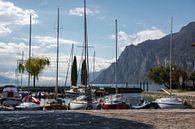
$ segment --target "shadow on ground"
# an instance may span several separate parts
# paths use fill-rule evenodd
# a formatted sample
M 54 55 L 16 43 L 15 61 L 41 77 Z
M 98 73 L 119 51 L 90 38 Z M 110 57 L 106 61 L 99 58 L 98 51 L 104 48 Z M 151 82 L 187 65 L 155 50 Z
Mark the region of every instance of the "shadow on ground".
M 11 112 L 0 112 L 0 129 L 52 129 L 153 129 L 153 126 L 135 121 L 112 118 L 109 118 L 101 116 L 89 115 L 90 114 L 79 113 L 68 111 L 35 111 L 37 112 L 22 111 L 18 112 L 15 111 Z

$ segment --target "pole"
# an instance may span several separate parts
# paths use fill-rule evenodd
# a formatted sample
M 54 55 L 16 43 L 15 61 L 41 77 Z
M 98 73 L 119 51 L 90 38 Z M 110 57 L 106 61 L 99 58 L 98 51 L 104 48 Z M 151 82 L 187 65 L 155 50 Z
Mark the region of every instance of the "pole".
M 94 50 L 93 63 L 93 78 L 95 84 L 95 52 Z
M 57 54 L 56 67 L 56 80 L 55 93 L 55 98 L 57 98 L 58 90 L 58 70 L 59 56 L 59 9 L 58 7 L 57 16 Z
M 87 29 L 87 23 L 86 8 L 86 0 L 84 0 L 84 41 L 85 45 L 84 43 L 85 49 L 85 55 L 86 67 L 86 71 L 87 71 L 85 76 L 85 80 L 86 82 L 85 87 L 89 84 L 89 80 L 87 76 L 88 76 L 89 70 L 88 54 L 88 44 Z
M 91 88 L 89 84 L 89 67 L 88 52 L 88 44 L 87 29 L 87 23 L 86 8 L 86 0 L 84 0 L 84 40 L 85 46 L 84 44 L 85 48 L 85 56 L 86 66 L 86 70 L 85 74 L 86 72 L 85 79 L 86 83 L 85 84 L 85 92 L 87 95 L 87 107 L 91 107 L 92 102 L 91 89 Z
M 172 79 L 171 81 L 172 75 L 172 50 L 173 38 L 172 33 L 173 21 L 173 17 L 171 17 L 171 29 L 170 42 L 170 96 L 172 96 Z
M 32 25 L 32 15 L 30 13 L 30 23 L 29 36 L 29 64 L 30 66 L 31 53 L 31 36 L 32 30 L 31 25 L 32 27 L 31 23 Z M 28 74 L 28 89 L 30 86 L 30 71 Z
M 23 84 L 23 82 L 22 84 L 23 78 L 23 71 L 21 74 L 21 89 Z M 25 65 L 23 64 L 24 60 L 23 62 L 24 58 L 24 51 L 22 51 L 22 65 Z
M 116 37 L 115 35 L 116 47 L 116 56 L 115 69 L 115 93 L 117 94 L 118 93 L 117 84 L 117 55 L 118 41 L 118 37 L 117 32 L 118 34 L 117 29 L 117 18 L 115 21 L 115 28 L 116 26 L 115 31 L 115 33 Z

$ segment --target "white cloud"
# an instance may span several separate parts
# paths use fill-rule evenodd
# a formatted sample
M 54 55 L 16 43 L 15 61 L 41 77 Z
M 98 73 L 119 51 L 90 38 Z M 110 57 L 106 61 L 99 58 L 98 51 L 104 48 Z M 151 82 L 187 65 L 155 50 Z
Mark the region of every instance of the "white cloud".
M 106 19 L 106 16 L 103 16 L 99 17 L 100 20 L 102 20 Z
M 5 34 L 13 32 L 6 26 L 8 25 L 2 24 L 0 24 L 0 34 Z
M 161 38 L 166 35 L 163 31 L 155 27 L 150 28 L 152 29 L 148 29 L 135 33 L 130 35 L 127 33 L 123 31 L 118 32 L 118 35 L 119 45 L 122 50 L 126 47 L 124 46 L 131 45 L 129 44 L 137 45 L 142 42 L 150 39 L 151 40 L 157 39 Z M 114 39 L 115 39 L 115 35 L 111 35 L 111 38 Z
M 56 38 L 55 37 L 47 36 L 34 36 L 33 38 L 35 41 L 36 42 L 39 44 L 41 44 L 48 47 L 49 49 L 49 47 L 53 47 L 56 46 Z M 65 44 L 63 45 L 72 44 L 79 44 L 79 42 L 75 41 L 62 38 L 59 39 L 60 43 L 61 44 Z
M 34 10 L 28 9 L 23 9 L 18 7 L 14 5 L 14 3 L 4 1 L 0 0 L 0 20 L 1 18 L 0 25 L 0 34 L 5 34 L 10 33 L 12 32 L 10 28 L 15 25 L 25 25 L 29 24 L 29 20 L 30 14 L 31 14 L 33 18 L 32 23 L 33 24 L 35 24 L 39 22 L 36 20 L 38 17 L 38 16 Z
M 23 43 L 19 43 L 9 42 L 8 43 L 0 42 L 0 61 L 1 59 L 0 66 L 4 69 L 0 69 L 0 75 L 8 77 L 14 79 L 15 77 L 16 61 L 22 58 L 21 53 L 23 50 L 24 52 L 24 60 L 28 58 L 28 44 Z M 47 57 L 49 58 L 51 62 L 50 66 L 45 69 L 40 75 L 39 82 L 38 80 L 37 85 L 41 85 L 46 84 L 55 85 L 56 69 L 56 51 L 52 50 L 53 48 L 44 47 L 41 43 L 38 43 L 39 39 L 43 39 L 45 40 L 41 41 L 42 42 L 47 42 L 48 39 L 54 39 L 52 38 L 46 38 L 44 39 L 44 37 L 50 37 L 48 36 L 38 36 L 37 40 L 34 40 L 33 43 L 35 43 L 32 47 L 32 55 L 35 56 L 40 56 Z M 59 83 L 60 85 L 64 85 L 66 73 L 68 66 L 69 55 L 60 54 L 59 61 Z M 99 71 L 106 68 L 111 64 L 112 60 L 108 60 L 101 58 L 96 57 L 96 71 Z M 92 68 L 93 58 L 89 54 L 90 72 L 92 72 Z M 79 69 L 79 65 L 81 57 L 82 56 L 78 55 L 77 56 L 78 69 Z M 27 78 L 28 76 L 26 72 L 24 76 L 23 74 L 23 80 L 27 82 Z M 70 75 L 68 77 L 68 83 L 70 79 Z M 56 42 L 56 38 L 54 41 Z M 70 74 L 70 70 L 69 73 Z
M 69 15 L 82 16 L 83 16 L 84 12 L 84 8 L 80 7 L 76 7 L 78 8 L 70 9 L 69 11 Z M 89 15 L 94 15 L 100 13 L 98 10 L 91 10 L 87 8 L 86 10 L 86 14 Z

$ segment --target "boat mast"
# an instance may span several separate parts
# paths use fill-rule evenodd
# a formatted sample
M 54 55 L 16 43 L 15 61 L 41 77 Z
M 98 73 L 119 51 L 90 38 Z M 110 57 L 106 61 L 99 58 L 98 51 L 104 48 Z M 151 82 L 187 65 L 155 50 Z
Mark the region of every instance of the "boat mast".
M 93 61 L 93 80 L 95 84 L 95 52 L 94 50 Z
M 117 53 L 118 43 L 118 39 L 117 32 L 118 34 L 117 30 L 118 32 L 117 27 L 117 19 L 115 19 L 115 34 L 116 48 L 116 56 L 115 69 L 115 93 L 117 94 L 118 93 L 117 84 Z
M 84 0 L 84 51 L 85 55 L 86 67 L 86 71 L 88 71 L 84 73 L 86 73 L 85 78 L 86 83 L 85 84 L 85 88 L 89 83 L 89 76 L 88 78 L 89 72 L 89 68 L 88 53 L 88 44 L 87 29 L 87 23 L 86 8 L 86 0 Z
M 32 15 L 30 13 L 30 24 L 29 28 L 30 26 L 29 31 L 29 64 L 30 66 L 31 53 L 31 38 L 32 26 L 31 28 L 32 24 Z M 28 89 L 30 86 L 30 71 L 28 74 Z
M 85 74 L 86 72 L 85 79 L 86 83 L 85 84 L 85 91 L 87 98 L 87 107 L 91 107 L 92 105 L 91 106 L 92 102 L 91 89 L 91 88 L 89 84 L 89 67 L 88 52 L 88 44 L 87 29 L 87 23 L 86 8 L 86 0 L 84 0 L 84 40 L 85 56 L 86 66 L 86 70 Z
M 21 61 L 23 66 L 24 60 L 24 51 L 22 51 L 22 60 Z M 23 78 L 23 71 L 21 74 L 21 89 L 23 84 L 23 82 L 22 84 Z
M 170 37 L 170 97 L 172 94 L 172 78 L 171 80 L 172 76 L 172 51 L 173 37 L 172 33 L 173 21 L 173 17 L 171 17 L 171 29 L 170 34 L 171 32 Z
M 68 63 L 68 67 L 66 75 L 65 83 L 65 87 L 66 87 L 68 75 L 71 62 L 73 61 L 73 54 L 74 48 L 74 44 L 72 44 L 71 52 L 70 55 Z M 71 89 L 71 86 L 70 87 Z
M 58 7 L 57 16 L 57 54 L 56 67 L 56 80 L 55 93 L 55 98 L 57 98 L 58 88 L 58 70 L 59 56 L 59 9 Z

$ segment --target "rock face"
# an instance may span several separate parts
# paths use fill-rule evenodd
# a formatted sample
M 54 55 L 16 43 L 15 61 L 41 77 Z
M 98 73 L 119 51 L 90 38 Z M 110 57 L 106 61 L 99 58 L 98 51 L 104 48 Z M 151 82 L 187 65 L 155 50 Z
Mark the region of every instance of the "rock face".
M 132 45 L 126 46 L 125 50 L 122 52 L 117 62 L 118 70 L 117 79 L 117 83 L 121 83 L 122 84 L 127 82 L 129 83 L 133 83 L 142 82 L 148 80 L 147 75 L 149 70 L 154 67 L 160 65 L 165 65 L 169 63 L 170 40 L 170 35 L 169 35 L 157 40 L 148 40 L 143 42 L 136 46 Z M 191 43 L 195 42 L 195 22 L 192 22 L 185 26 L 177 33 L 174 33 L 173 36 L 172 57 L 172 62 L 174 62 L 177 66 L 186 70 L 190 73 L 195 69 L 195 47 L 192 47 Z M 114 83 L 114 72 L 115 64 L 114 62 L 111 66 L 101 72 L 99 76 L 96 79 L 96 83 L 102 84 L 107 83 Z

